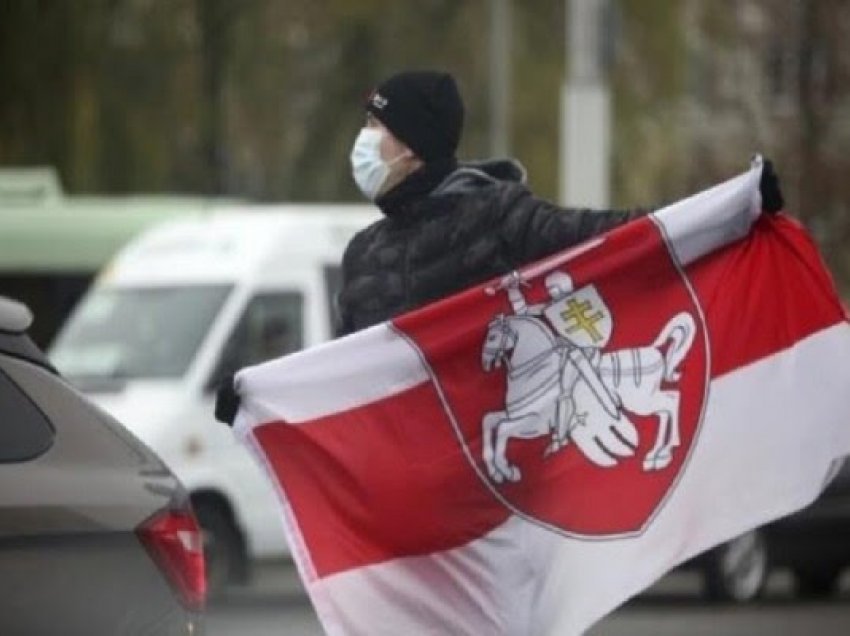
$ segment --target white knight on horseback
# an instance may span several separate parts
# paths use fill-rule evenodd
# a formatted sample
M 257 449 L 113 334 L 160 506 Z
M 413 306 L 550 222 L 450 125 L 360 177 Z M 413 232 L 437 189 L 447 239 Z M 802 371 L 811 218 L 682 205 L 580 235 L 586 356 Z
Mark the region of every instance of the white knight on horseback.
M 613 329 L 613 318 L 592 284 L 574 291 L 571 277 L 557 270 L 543 279 L 549 295 L 549 302 L 529 306 L 520 288 L 526 284 L 516 271 L 502 280 L 498 288 L 506 291 L 515 315 L 499 315 L 490 323 L 482 351 L 482 365 L 486 372 L 504 363 L 507 368 L 506 410 L 487 413 L 482 420 L 483 454 L 488 473 L 495 482 L 520 480 L 521 470 L 507 460 L 507 442 L 513 438 L 528 439 L 548 434 L 551 438 L 544 455 L 555 453 L 571 441 L 596 465 L 609 467 L 634 454 L 639 434 L 622 409 L 640 415 L 657 414 L 660 423 L 655 444 L 642 461 L 644 470 L 660 470 L 671 463 L 673 450 L 679 443 L 678 413 L 679 391 L 661 389 L 661 381 L 673 382 L 679 379 L 678 367 L 691 347 L 696 329 L 692 316 L 685 311 L 672 317 L 651 346 L 601 353 Z

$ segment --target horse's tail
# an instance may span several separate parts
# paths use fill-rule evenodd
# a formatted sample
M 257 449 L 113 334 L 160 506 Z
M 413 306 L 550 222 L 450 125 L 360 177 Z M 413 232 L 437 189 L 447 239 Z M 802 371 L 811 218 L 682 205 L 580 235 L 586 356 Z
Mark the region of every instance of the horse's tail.
M 688 352 L 693 342 L 696 332 L 696 325 L 693 317 L 687 312 L 681 312 L 668 321 L 653 344 L 654 347 L 659 348 L 672 338 L 672 343 L 666 351 L 665 362 L 664 379 L 668 381 L 677 381 L 681 375 L 677 368 Z

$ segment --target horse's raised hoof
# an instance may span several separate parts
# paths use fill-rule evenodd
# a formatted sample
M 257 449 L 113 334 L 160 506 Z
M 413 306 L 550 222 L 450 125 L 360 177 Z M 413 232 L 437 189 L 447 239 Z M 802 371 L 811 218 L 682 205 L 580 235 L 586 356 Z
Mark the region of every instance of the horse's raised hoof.
M 672 461 L 672 453 L 669 451 L 664 451 L 651 455 L 647 455 L 644 460 L 643 465 L 643 469 L 647 472 L 655 470 L 661 470 L 669 466 Z
M 501 483 L 504 478 L 502 474 L 499 470 L 494 467 L 487 465 L 487 472 L 490 479 L 496 483 Z
M 668 467 L 672 461 L 672 452 L 667 452 L 663 453 L 656 457 L 656 470 L 661 470 Z

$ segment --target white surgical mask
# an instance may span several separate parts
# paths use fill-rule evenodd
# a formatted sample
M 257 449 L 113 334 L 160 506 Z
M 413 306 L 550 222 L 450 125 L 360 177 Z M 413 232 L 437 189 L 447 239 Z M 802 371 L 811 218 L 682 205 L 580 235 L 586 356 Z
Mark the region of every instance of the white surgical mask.
M 364 127 L 357 136 L 352 149 L 350 157 L 353 177 L 361 191 L 369 200 L 374 201 L 381 193 L 384 185 L 390 173 L 391 166 L 405 155 L 400 154 L 389 162 L 383 160 L 380 153 L 380 145 L 383 133 L 379 129 Z

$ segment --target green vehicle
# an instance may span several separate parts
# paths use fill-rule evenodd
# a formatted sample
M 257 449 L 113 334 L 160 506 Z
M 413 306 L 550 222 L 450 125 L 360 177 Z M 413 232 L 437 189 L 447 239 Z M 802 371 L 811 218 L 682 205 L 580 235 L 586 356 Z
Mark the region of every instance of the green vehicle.
M 196 197 L 168 196 L 65 196 L 54 171 L 48 168 L 4 169 L 0 170 L 0 293 L 20 300 L 32 309 L 36 319 L 30 331 L 31 338 L 41 347 L 47 346 L 71 310 L 97 274 L 120 248 L 143 230 L 164 220 L 184 216 L 201 215 L 219 205 L 217 201 Z

